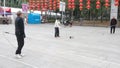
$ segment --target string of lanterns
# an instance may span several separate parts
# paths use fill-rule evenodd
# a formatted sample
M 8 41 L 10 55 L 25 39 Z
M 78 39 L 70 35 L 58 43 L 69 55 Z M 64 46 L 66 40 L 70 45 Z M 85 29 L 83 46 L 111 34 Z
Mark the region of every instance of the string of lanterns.
M 68 9 L 74 9 L 75 7 L 75 0 L 68 0 Z
M 86 8 L 89 10 L 91 8 L 90 4 L 91 4 L 90 0 L 87 0 L 87 4 Z
M 52 10 L 53 2 L 52 0 L 49 0 L 49 10 Z
M 58 9 L 60 4 L 60 0 L 49 0 L 49 3 L 48 0 L 29 0 L 29 10 L 37 10 L 41 11 L 39 10 L 45 11 L 46 9 L 53 10 L 57 10 Z M 74 9 L 75 7 L 75 0 L 68 0 L 68 9 Z M 91 0 L 87 0 L 86 4 L 86 8 L 89 10 L 91 7 Z M 104 0 L 105 4 L 104 3 L 105 8 L 108 8 L 110 5 L 110 0 Z M 102 7 L 100 6 L 101 4 L 100 0 L 97 0 L 96 3 L 96 9 L 100 9 Z M 84 8 L 83 4 L 83 0 L 79 0 L 79 9 L 82 10 L 83 10 L 83 6 Z M 119 6 L 119 4 L 120 0 L 114 0 L 114 2 L 115 6 Z
M 107 9 L 110 5 L 109 3 L 110 1 L 109 0 L 105 0 L 105 4 L 104 4 Z
M 96 3 L 96 9 L 100 9 L 100 7 L 101 3 L 100 0 L 97 0 Z M 105 4 L 104 4 L 107 9 L 110 5 L 109 4 L 109 0 L 105 0 Z M 91 8 L 90 4 L 90 0 L 88 0 L 87 3 L 87 9 L 90 9 Z
M 37 1 L 37 8 L 40 12 L 40 1 Z
M 58 9 L 60 4 L 60 0 L 49 0 L 49 4 L 48 2 L 49 6 L 48 5 L 49 9 L 50 10 L 54 10 L 54 11 Z
M 100 3 L 101 5 L 100 0 L 97 0 L 96 5 L 96 9 L 99 9 L 100 7 Z
M 79 0 L 80 4 L 79 5 L 79 9 L 82 10 L 83 8 L 83 0 Z
M 47 0 L 41 0 L 41 7 L 42 11 L 45 11 L 47 9 L 48 5 L 47 4 Z
M 100 9 L 101 8 L 101 4 L 100 0 L 97 0 L 96 3 L 96 9 Z M 105 2 L 104 7 L 105 5 L 106 10 L 110 5 L 110 0 L 104 0 Z M 89 10 L 91 8 L 90 3 L 91 5 L 91 1 L 89 0 L 87 0 L 86 5 L 87 3 L 86 8 Z M 79 9 L 82 10 L 83 8 L 83 0 L 79 0 Z M 115 4 L 115 6 L 119 6 L 119 4 L 120 0 L 114 0 Z
M 57 6 L 56 8 L 57 4 L 57 1 L 55 0 L 53 2 L 53 10 L 56 10 Z
M 52 10 L 57 10 L 58 9 L 60 4 L 60 0 L 49 0 L 49 3 L 48 0 L 29 0 L 29 10 L 40 10 L 38 11 L 42 10 L 40 11 L 46 11 L 47 9 Z

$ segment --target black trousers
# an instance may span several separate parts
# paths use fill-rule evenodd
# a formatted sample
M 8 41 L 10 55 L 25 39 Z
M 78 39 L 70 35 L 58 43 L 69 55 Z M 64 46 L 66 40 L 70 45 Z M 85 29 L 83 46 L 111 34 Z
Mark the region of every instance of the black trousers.
M 17 40 L 18 44 L 17 51 L 16 49 L 16 54 L 21 54 L 21 51 L 24 45 L 24 36 L 18 36 L 16 35 Z
M 110 34 L 111 32 L 111 34 L 116 32 L 115 31 L 116 26 L 111 26 Z
M 57 27 L 55 27 L 55 37 L 59 37 L 59 28 Z

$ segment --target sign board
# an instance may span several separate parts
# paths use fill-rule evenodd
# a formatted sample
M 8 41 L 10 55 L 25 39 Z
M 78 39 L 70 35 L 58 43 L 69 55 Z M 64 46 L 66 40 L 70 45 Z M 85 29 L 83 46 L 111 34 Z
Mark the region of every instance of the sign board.
M 114 0 L 111 0 L 111 9 L 110 18 L 111 20 L 114 16 L 117 20 L 118 12 L 118 6 L 115 6 L 115 4 Z
M 28 10 L 28 4 L 22 4 L 22 11 L 26 13 Z
M 60 1 L 60 6 L 59 10 L 62 11 L 66 12 L 65 11 L 66 4 L 65 3 L 65 2 Z

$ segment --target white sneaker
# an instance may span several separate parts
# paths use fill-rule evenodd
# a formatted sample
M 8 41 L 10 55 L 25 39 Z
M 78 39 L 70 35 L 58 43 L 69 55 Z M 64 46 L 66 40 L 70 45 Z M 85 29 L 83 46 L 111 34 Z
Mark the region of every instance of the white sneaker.
M 24 57 L 26 55 L 24 54 L 20 54 L 21 57 Z
M 21 59 L 23 57 L 18 54 L 16 54 L 16 58 Z

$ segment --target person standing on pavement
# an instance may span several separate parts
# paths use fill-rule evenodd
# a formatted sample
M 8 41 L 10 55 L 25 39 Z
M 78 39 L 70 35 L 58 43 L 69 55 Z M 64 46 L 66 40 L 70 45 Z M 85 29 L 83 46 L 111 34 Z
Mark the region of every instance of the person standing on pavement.
M 59 34 L 60 22 L 58 19 L 59 18 L 57 18 L 54 25 L 55 31 L 55 37 L 60 37 Z
M 110 25 L 111 26 L 110 33 L 112 34 L 113 33 L 114 34 L 115 33 L 116 23 L 117 25 L 117 21 L 114 16 L 111 20 Z
M 21 51 L 24 45 L 25 32 L 24 28 L 25 30 L 24 26 L 24 22 L 22 16 L 22 12 L 20 11 L 17 12 L 17 17 L 15 21 L 15 33 L 17 40 L 18 46 L 16 52 L 17 53 L 15 53 L 17 58 L 22 58 L 22 56 Z

